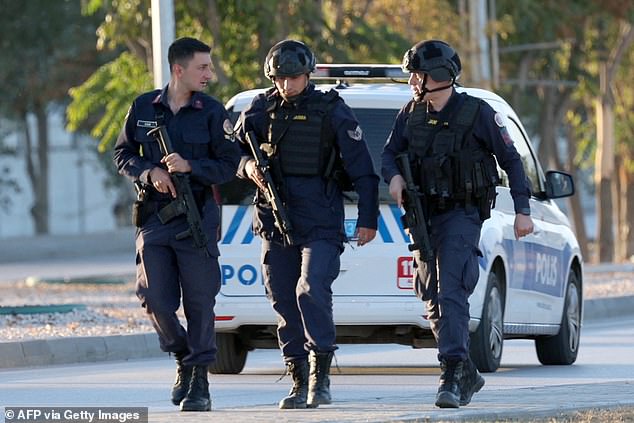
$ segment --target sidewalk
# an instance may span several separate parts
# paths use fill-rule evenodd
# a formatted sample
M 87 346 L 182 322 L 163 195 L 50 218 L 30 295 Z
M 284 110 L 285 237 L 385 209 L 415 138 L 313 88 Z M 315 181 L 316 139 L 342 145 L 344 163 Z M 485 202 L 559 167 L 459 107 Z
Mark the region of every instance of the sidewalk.
M 46 260 L 129 253 L 133 258 L 134 250 L 134 227 L 123 227 L 112 231 L 77 235 L 47 235 L 39 236 L 6 238 L 0 239 L 0 264 L 7 263 L 19 263 L 37 260 Z

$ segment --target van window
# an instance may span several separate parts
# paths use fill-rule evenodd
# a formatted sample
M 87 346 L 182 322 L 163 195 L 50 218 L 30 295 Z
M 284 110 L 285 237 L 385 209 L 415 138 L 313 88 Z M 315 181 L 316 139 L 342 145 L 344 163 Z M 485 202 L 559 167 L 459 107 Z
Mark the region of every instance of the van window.
M 536 164 L 530 149 L 527 144 L 527 141 L 518 125 L 510 116 L 507 120 L 507 128 L 516 148 L 521 158 L 524 169 L 530 184 L 531 192 L 534 193 L 540 190 L 539 178 Z M 508 177 L 504 171 L 500 169 L 504 186 L 509 186 L 508 181 Z

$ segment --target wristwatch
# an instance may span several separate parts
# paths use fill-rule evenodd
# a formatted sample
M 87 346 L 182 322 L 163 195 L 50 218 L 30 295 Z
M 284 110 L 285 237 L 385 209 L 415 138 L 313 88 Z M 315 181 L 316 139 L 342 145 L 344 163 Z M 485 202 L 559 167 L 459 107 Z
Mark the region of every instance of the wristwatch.
M 530 208 L 526 207 L 528 208 L 522 208 L 517 211 L 518 214 L 527 215 L 525 216 L 530 216 L 531 212 L 530 213 Z

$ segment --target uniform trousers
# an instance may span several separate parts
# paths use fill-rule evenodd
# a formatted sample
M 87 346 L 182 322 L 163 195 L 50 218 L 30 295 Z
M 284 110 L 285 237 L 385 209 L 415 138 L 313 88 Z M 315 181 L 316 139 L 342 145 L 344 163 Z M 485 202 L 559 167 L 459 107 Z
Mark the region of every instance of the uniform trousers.
M 184 217 L 178 217 L 164 225 L 160 223 L 157 215 L 153 214 L 143 226 L 136 231 L 137 294 L 146 310 L 159 337 L 161 350 L 168 352 L 187 352 L 182 363 L 186 365 L 208 365 L 214 362 L 217 349 L 216 344 L 214 324 L 215 316 L 214 312 L 215 298 L 220 289 L 221 284 L 218 257 L 213 255 L 206 255 L 204 250 L 194 246 L 191 236 L 177 241 L 176 235 L 186 230 L 188 226 Z M 187 330 L 182 326 L 176 314 L 181 302 L 181 295 L 187 326 Z M 213 252 L 215 248 L 207 248 Z
M 430 239 L 435 255 L 435 260 L 430 263 L 426 263 L 420 259 L 420 253 L 416 250 L 414 256 L 417 269 L 414 284 L 416 293 L 426 304 L 427 317 L 438 346 L 439 360 L 466 360 L 469 354 L 469 324 L 470 316 L 468 299 L 475 287 L 479 278 L 479 266 L 478 257 L 482 255 L 478 247 L 481 225 L 479 213 L 473 206 L 467 209 L 457 208 L 432 216 Z
M 333 318 L 332 285 L 339 273 L 342 248 L 339 242 L 323 239 L 292 246 L 284 246 L 274 241 L 262 240 L 262 268 L 266 293 L 278 317 L 277 335 L 280 348 L 286 362 L 305 358 L 311 350 L 318 352 L 330 352 L 336 349 L 336 333 Z

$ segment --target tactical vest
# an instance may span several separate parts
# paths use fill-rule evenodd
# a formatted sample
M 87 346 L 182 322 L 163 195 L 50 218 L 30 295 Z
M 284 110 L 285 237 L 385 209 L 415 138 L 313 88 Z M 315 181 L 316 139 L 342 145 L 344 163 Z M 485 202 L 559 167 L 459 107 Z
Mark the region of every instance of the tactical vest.
M 335 134 L 328 124 L 324 124 L 324 118 L 334 106 L 338 96 L 338 91 L 332 90 L 322 95 L 312 95 L 297 108 L 288 109 L 280 106 L 278 101 L 268 107 L 270 121 L 268 142 L 272 150 L 271 155 L 275 154 L 279 159 L 280 168 L 283 175 L 306 176 L 326 175 L 326 170 L 335 145 Z
M 441 212 L 451 207 L 475 205 L 479 210 L 482 221 L 488 218 L 495 198 L 495 187 L 500 182 L 495 159 L 471 134 L 479 109 L 481 100 L 467 95 L 462 105 L 447 121 L 440 121 L 428 115 L 425 103 L 413 103 L 407 125 L 409 137 L 409 153 L 414 159 L 414 165 L 421 188 L 431 212 Z

